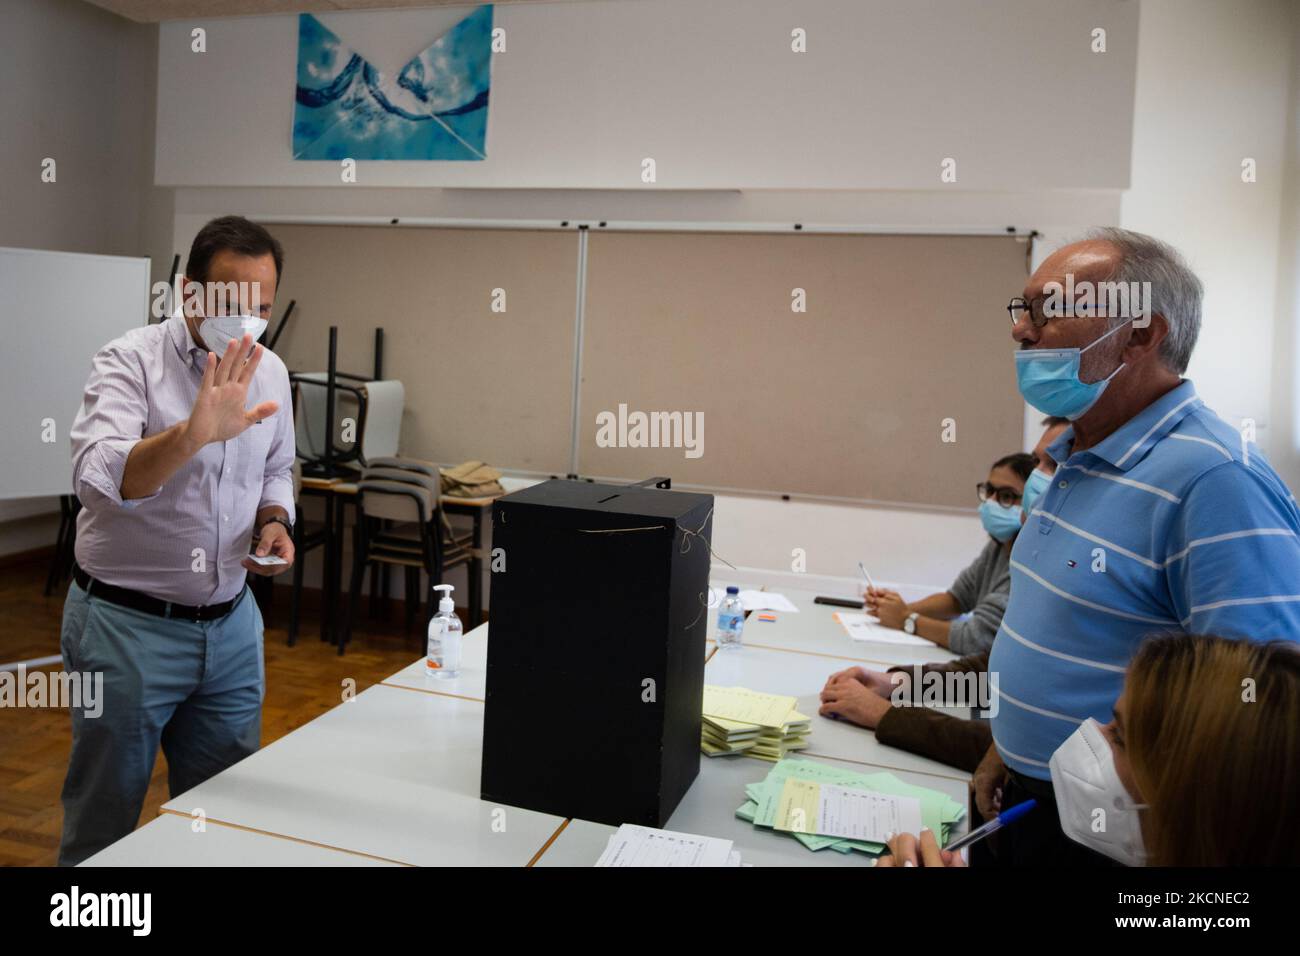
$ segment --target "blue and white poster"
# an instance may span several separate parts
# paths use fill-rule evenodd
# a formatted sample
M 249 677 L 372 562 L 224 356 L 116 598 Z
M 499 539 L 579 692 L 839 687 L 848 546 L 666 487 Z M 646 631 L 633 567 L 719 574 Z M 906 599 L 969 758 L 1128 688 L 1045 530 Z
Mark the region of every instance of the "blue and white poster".
M 394 77 L 381 72 L 310 14 L 300 14 L 296 98 L 293 133 L 294 159 L 307 160 L 479 160 L 486 158 L 486 134 L 490 80 L 493 6 L 482 5 L 406 63 Z

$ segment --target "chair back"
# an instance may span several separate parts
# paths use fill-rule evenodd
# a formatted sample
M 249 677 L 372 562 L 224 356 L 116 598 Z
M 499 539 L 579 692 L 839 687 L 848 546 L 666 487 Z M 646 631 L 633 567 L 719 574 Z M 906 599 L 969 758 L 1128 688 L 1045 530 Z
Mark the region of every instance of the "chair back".
M 399 465 L 378 464 L 381 462 L 402 462 L 406 460 L 394 458 L 382 458 L 364 469 L 358 487 L 358 505 L 364 515 L 398 521 L 419 521 L 427 525 L 440 515 L 440 480 L 435 467 L 432 476 L 423 470 L 415 470 Z

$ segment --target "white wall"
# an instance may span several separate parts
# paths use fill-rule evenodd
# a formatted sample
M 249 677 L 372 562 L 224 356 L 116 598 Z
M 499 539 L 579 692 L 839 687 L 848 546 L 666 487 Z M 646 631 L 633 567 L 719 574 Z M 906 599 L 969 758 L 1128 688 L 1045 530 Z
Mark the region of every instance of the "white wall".
M 659 189 L 917 189 L 938 186 L 941 160 L 956 158 L 958 179 L 949 189 L 1123 188 L 1127 180 L 1137 10 L 1125 0 L 930 0 L 926 4 L 879 0 L 609 0 L 602 2 L 497 5 L 496 24 L 506 30 L 507 51 L 494 56 L 486 161 L 476 162 L 362 162 L 359 185 L 611 189 L 639 188 L 642 158 L 657 160 Z M 327 185 L 340 183 L 338 163 L 293 161 L 290 149 L 296 70 L 297 16 L 171 21 L 161 31 L 158 182 L 173 185 Z M 378 65 L 396 69 L 471 9 L 465 8 L 320 14 L 320 21 Z M 1070 130 L 1086 130 L 1089 148 L 1054 150 L 1050 162 L 1024 144 L 1034 121 L 1057 120 L 1060 102 L 1070 100 Z M 1109 30 L 1106 53 L 1091 52 L 1091 30 Z M 807 53 L 791 52 L 791 30 L 807 30 Z M 191 30 L 206 29 L 206 52 L 192 52 Z
M 157 28 L 128 22 L 80 0 L 5 0 L 0 5 L 0 128 L 6 132 L 0 138 L 0 246 L 155 257 L 155 277 L 167 271 L 173 231 L 171 191 L 153 187 L 154 117 L 157 82 Z M 57 522 L 49 516 L 57 507 L 57 499 L 41 498 L 0 503 L 0 555 L 53 544 Z M 5 407 L 17 407 L 22 398 L 22 382 L 0 382 Z M 57 178 L 52 184 L 41 182 L 42 160 L 55 159 Z M 58 316 L 50 316 L 51 334 L 58 334 Z
M 1048 244 L 1093 225 L 1119 222 L 1119 188 L 1126 184 L 1137 13 L 1130 3 L 1040 3 L 932 4 L 929 13 L 894 3 L 683 3 L 674 1 L 498 6 L 511 50 L 495 64 L 489 162 L 481 164 L 362 163 L 359 185 L 341 187 L 333 165 L 289 161 L 295 26 L 293 17 L 206 21 L 208 54 L 189 53 L 190 21 L 163 25 L 160 46 L 158 181 L 177 184 L 174 247 L 183 250 L 206 220 L 231 211 L 255 218 L 383 217 L 771 222 L 911 228 L 1036 228 Z M 792 548 L 806 550 L 809 575 L 854 576 L 860 559 L 881 579 L 946 586 L 984 542 L 972 497 L 969 513 L 923 511 L 721 496 L 715 514 L 715 551 L 740 567 L 790 569 Z M 462 11 L 428 10 L 408 13 L 322 15 L 325 25 L 398 63 Z M 1092 150 L 1040 153 L 1023 148 L 1029 125 L 1078 100 L 1078 122 L 1096 134 Z M 644 151 L 660 159 L 661 180 L 653 191 L 628 181 Z M 934 150 L 959 158 L 957 186 L 938 185 Z M 793 25 L 809 29 L 809 60 L 791 61 L 786 39 Z M 1108 53 L 1089 52 L 1090 28 L 1108 28 Z M 213 139 L 211 129 L 241 131 L 238 150 Z M 1008 334 L 998 302 L 989 309 L 991 335 Z M 791 62 L 802 62 L 809 77 L 788 77 Z M 1026 448 L 1037 440 L 1036 416 L 1027 425 Z M 1089 100 L 1074 95 L 1081 85 L 1095 91 Z M 1014 449 L 989 449 L 989 461 Z
M 1295 175 L 1294 143 L 1287 163 L 1287 112 L 1293 102 L 1296 8 L 1290 0 L 1142 0 L 1134 125 L 1132 186 L 1123 199 L 1121 225 L 1164 238 L 1179 248 L 1206 285 L 1201 335 L 1188 372 L 1207 404 L 1236 426 L 1246 417 L 1256 420 L 1259 445 L 1268 457 L 1286 457 L 1288 436 L 1278 434 L 1273 422 L 1274 392 L 1294 392 L 1295 366 L 1274 380 L 1274 337 L 1295 324 L 1295 302 L 1283 304 L 1279 297 L 1279 276 L 1294 273 L 1294 262 L 1282 263 L 1283 203 L 1287 177 Z M 1241 161 L 1248 156 L 1257 160 L 1258 182 L 1242 183 Z M 1289 221 L 1294 235 L 1294 197 Z
M 1272 432 L 1271 455 L 1273 463 L 1293 490 L 1300 489 L 1300 5 L 1292 8 L 1290 95 L 1286 135 L 1285 186 L 1282 195 L 1275 330 L 1272 376 Z
M 1294 113 L 1300 99 L 1295 15 L 1284 0 L 1143 0 L 1139 29 L 1135 3 L 993 3 L 974 22 L 950 4 L 807 3 L 789 17 L 776 2 L 700 4 L 625 2 L 497 7 L 514 59 L 496 62 L 488 164 L 363 164 L 359 186 L 335 186 L 335 172 L 288 161 L 294 49 L 292 16 L 209 22 L 209 60 L 188 60 L 188 22 L 164 25 L 159 51 L 158 183 L 179 185 L 166 249 L 184 250 L 204 220 L 231 211 L 255 217 L 386 216 L 837 223 L 933 228 L 1015 226 L 1043 231 L 1043 250 L 1093 225 L 1123 224 L 1162 236 L 1187 252 L 1207 283 L 1206 332 L 1191 373 L 1208 400 L 1227 416 L 1256 417 L 1266 451 L 1294 483 L 1300 476 L 1297 399 L 1297 149 Z M 742 567 L 788 570 L 794 546 L 808 551 L 808 574 L 852 577 L 859 559 L 879 578 L 944 586 L 984 540 L 975 515 L 725 497 L 718 498 L 714 545 L 719 556 Z M 406 13 L 321 15 L 323 20 L 385 56 L 400 59 L 435 26 L 457 20 L 459 11 L 431 10 Z M 1085 76 L 1096 60 L 1019 65 L 1011 88 L 998 68 L 1007 46 L 1039 51 L 1052 35 L 1107 26 L 1106 70 Z M 810 48 L 807 80 L 772 86 L 767 35 L 778 36 L 783 70 L 790 26 L 808 27 Z M 626 156 L 639 160 L 647 130 L 661 144 L 658 188 L 624 188 Z M 893 64 L 886 79 L 828 74 L 848 42 L 887 47 L 860 69 Z M 928 163 L 935 129 L 960 162 L 957 187 L 933 184 Z M 1025 137 L 1035 127 L 1087 134 L 1088 149 L 1028 148 Z M 944 70 L 980 63 L 967 83 L 943 85 Z M 1239 183 L 1240 158 L 1259 160 L 1260 183 Z M 993 166 L 980 175 L 962 158 L 969 143 Z M 1018 149 L 993 161 L 993 140 L 1015 136 Z M 1135 75 L 1136 110 L 1116 100 Z M 754 102 L 788 104 L 774 117 L 750 108 Z M 1132 190 L 1120 196 L 1129 179 L 1129 118 L 1132 122 Z M 914 25 L 904 34 L 895 19 L 905 7 Z M 619 43 L 628 31 L 639 41 L 637 51 Z M 869 93 L 886 89 L 894 106 Z
M 876 581 L 892 586 L 909 586 L 927 592 L 946 589 L 989 539 L 973 514 L 867 507 L 847 507 L 807 501 L 776 501 L 751 496 L 716 495 L 713 518 L 713 580 L 773 588 L 796 588 L 849 597 L 855 595 L 860 575 L 856 563 L 863 562 Z M 465 569 L 454 569 L 446 579 L 456 587 L 456 603 L 467 606 Z M 309 586 L 316 586 L 320 577 L 321 552 L 317 549 L 308 556 L 305 573 Z M 320 498 L 307 498 L 304 507 L 314 521 L 321 516 Z M 394 573 L 390 592 L 395 597 L 404 597 L 403 575 Z M 483 568 L 484 604 L 490 599 L 491 572 Z M 344 559 L 343 585 L 346 589 L 351 563 L 350 549 Z M 486 520 L 485 548 L 491 549 L 491 517 Z M 794 549 L 802 551 L 800 567 L 796 568 Z M 467 526 L 468 519 L 456 516 L 452 522 Z M 363 582 L 363 593 L 369 593 L 368 576 Z M 354 513 L 348 508 L 346 520 L 351 523 Z

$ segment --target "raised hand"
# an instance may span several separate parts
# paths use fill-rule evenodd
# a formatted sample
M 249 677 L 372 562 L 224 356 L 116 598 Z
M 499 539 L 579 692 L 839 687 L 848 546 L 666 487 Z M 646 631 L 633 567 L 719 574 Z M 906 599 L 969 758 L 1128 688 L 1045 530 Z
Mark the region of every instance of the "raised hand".
M 251 334 L 244 334 L 242 341 L 230 340 L 224 355 L 218 363 L 213 352 L 209 352 L 203 376 L 187 427 L 188 438 L 195 448 L 211 443 L 235 438 L 251 425 L 278 412 L 278 403 L 269 400 L 250 409 L 246 408 L 248 387 L 263 354 L 263 347 L 254 344 Z

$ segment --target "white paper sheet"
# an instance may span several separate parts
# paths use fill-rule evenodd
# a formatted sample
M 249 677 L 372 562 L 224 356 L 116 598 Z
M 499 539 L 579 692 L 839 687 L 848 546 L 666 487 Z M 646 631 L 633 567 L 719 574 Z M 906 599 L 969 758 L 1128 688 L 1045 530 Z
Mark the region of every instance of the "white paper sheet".
M 780 593 L 748 589 L 740 591 L 740 596 L 743 608 L 747 611 L 766 610 L 779 611 L 789 613 L 799 613 L 799 608 L 784 595 Z
M 623 824 L 609 839 L 607 846 L 595 866 L 600 867 L 722 867 L 739 865 L 739 854 L 732 849 L 733 841 L 628 824 Z
M 922 826 L 920 801 L 914 798 L 844 787 L 822 783 L 820 787 L 817 830 L 819 834 L 880 843 L 886 842 L 890 835 L 904 832 L 917 834 Z
M 935 646 L 933 643 L 917 635 L 910 635 L 900 630 L 885 627 L 879 623 L 879 619 L 865 613 L 837 612 L 833 615 L 845 629 L 852 640 L 862 642 L 925 646 Z

